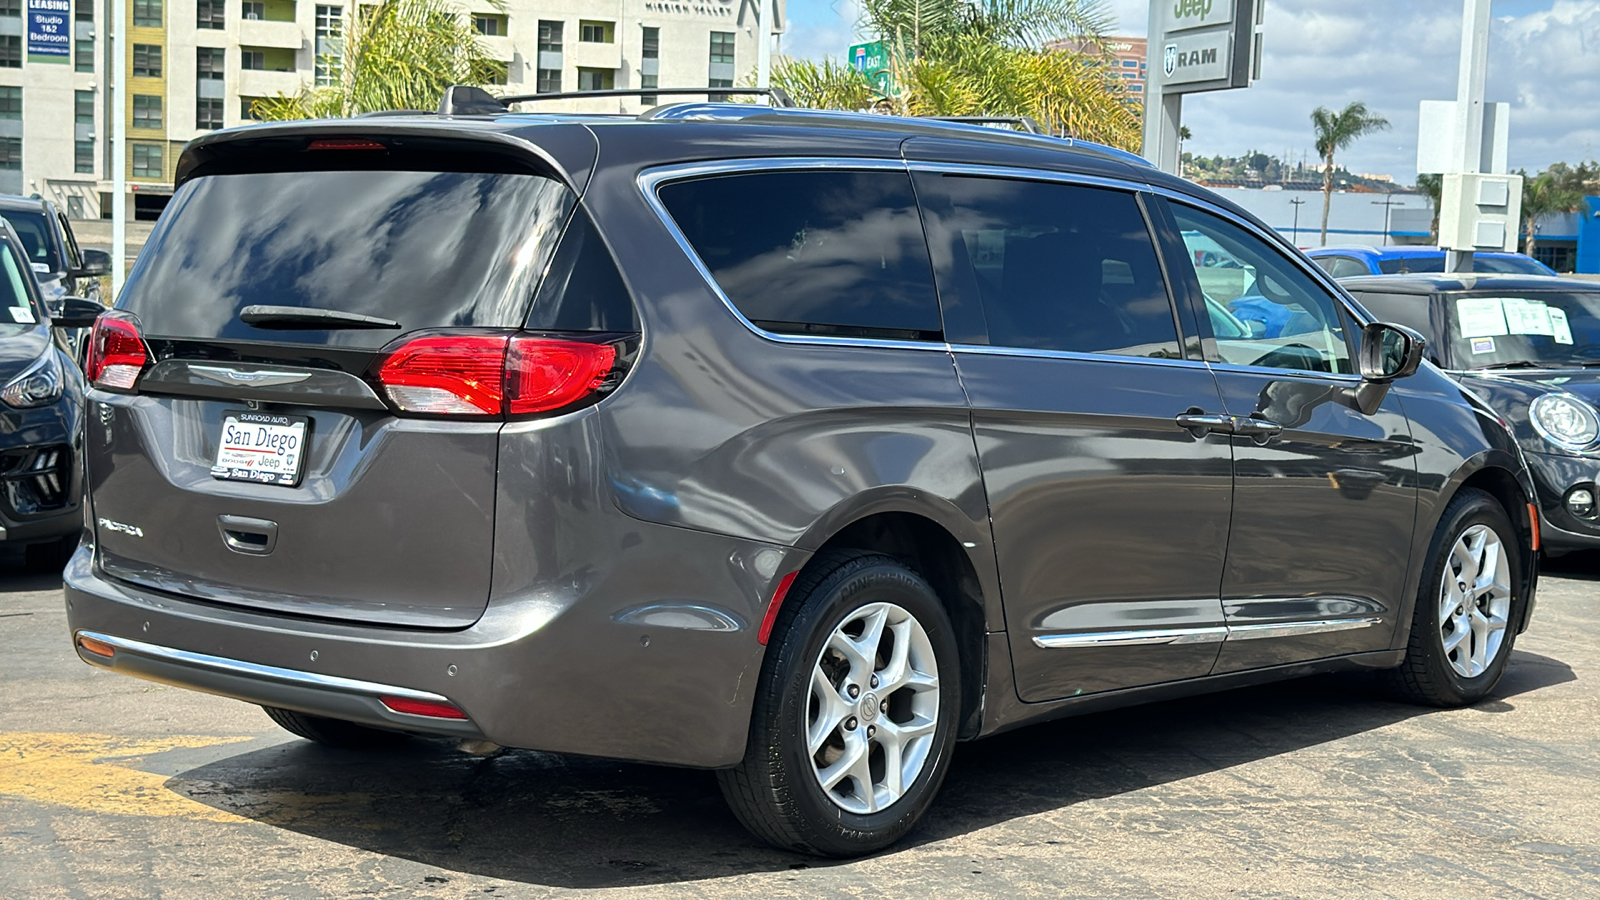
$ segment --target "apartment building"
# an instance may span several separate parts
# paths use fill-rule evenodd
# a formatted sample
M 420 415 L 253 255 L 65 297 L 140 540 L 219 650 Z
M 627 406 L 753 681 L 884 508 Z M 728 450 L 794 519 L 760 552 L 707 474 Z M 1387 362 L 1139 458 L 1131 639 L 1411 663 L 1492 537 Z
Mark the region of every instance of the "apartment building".
M 1074 40 L 1063 40 L 1046 43 L 1047 49 L 1063 50 L 1076 53 L 1091 52 L 1104 52 L 1110 57 L 1115 71 L 1124 81 L 1131 98 L 1142 104 L 1147 83 L 1147 57 L 1148 41 L 1145 37 L 1122 36 L 1111 36 L 1104 39 L 1103 48 L 1097 48 L 1084 41 Z
M 110 189 L 109 127 L 111 102 L 124 102 L 128 119 L 128 172 L 133 211 L 142 217 L 154 216 L 170 194 L 177 159 L 185 143 L 208 131 L 252 122 L 252 102 L 329 78 L 321 58 L 335 49 L 346 17 L 356 14 L 357 0 L 128 0 L 128 64 L 119 101 L 108 87 L 110 0 L 0 0 L 0 192 L 51 196 L 77 217 L 109 215 Z M 524 94 L 620 88 L 729 86 L 748 79 L 756 64 L 754 0 L 508 0 L 500 9 L 480 0 L 458 0 L 486 47 L 507 65 L 507 93 Z M 41 5 L 71 6 L 73 44 L 67 55 L 29 52 L 36 46 L 22 15 Z M 552 107 L 596 111 L 633 111 L 667 98 L 568 102 Z

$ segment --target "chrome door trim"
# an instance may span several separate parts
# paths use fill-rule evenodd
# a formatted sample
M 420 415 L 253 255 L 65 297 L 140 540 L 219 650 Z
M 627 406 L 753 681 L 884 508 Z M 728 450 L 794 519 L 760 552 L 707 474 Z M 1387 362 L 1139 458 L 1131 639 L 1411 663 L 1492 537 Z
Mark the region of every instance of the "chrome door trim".
M 374 697 L 389 696 L 433 703 L 454 704 L 447 697 L 428 692 L 396 686 L 254 663 L 171 648 L 82 629 L 74 636 L 95 640 L 112 646 L 116 651 L 201 670 L 251 679 Z M 81 652 L 80 656 L 86 661 L 102 667 L 108 667 L 116 661 Z
M 1032 641 L 1038 646 L 1045 649 L 1058 649 L 1062 648 L 1215 643 L 1223 641 L 1227 635 L 1228 627 L 1219 625 L 1179 628 L 1102 632 L 1085 632 L 1035 636 Z
M 1190 644 L 1303 636 L 1364 628 L 1381 624 L 1383 618 L 1374 616 L 1355 619 L 1329 619 L 1294 622 L 1207 626 L 1172 629 L 1168 628 L 1101 632 L 1083 632 L 1034 636 L 1033 643 L 1044 649 L 1121 646 Z
M 664 183 L 711 175 L 773 171 L 822 169 L 907 171 L 905 162 L 901 159 L 797 157 L 725 160 L 654 167 L 640 172 L 635 180 L 644 199 L 689 261 L 693 264 L 708 286 L 733 316 L 749 330 L 763 339 L 783 344 L 891 349 L 949 352 L 950 346 L 946 341 L 911 341 L 784 334 L 763 329 L 745 316 L 727 296 L 660 200 L 658 190 Z
M 962 344 L 949 344 L 951 352 L 979 355 L 1071 360 L 1087 362 L 1168 366 L 1172 367 L 1207 368 L 1209 364 L 1202 360 L 1176 359 L 1153 357 L 1120 356 L 1116 354 L 986 345 Z

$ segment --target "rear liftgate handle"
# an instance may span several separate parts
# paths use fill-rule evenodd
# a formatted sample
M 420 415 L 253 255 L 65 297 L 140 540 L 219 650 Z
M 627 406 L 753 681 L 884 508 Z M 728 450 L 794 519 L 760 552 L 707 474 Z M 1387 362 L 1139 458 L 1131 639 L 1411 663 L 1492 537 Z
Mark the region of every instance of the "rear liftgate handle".
M 219 530 L 227 547 L 234 552 L 251 555 L 266 555 L 271 553 L 275 547 L 278 534 L 278 525 L 273 521 L 255 518 L 229 515 L 219 515 L 218 520 Z

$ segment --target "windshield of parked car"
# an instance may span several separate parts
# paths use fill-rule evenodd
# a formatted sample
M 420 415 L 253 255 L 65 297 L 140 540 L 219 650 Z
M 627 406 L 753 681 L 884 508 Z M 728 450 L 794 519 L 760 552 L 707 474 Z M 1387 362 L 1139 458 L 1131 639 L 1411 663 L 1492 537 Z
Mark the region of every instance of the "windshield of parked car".
M 35 271 L 44 272 L 55 272 L 61 269 L 53 242 L 50 238 L 46 216 L 41 212 L 5 211 L 0 214 L 12 227 L 21 239 L 25 256 Z
M 1463 369 L 1600 365 L 1600 291 L 1548 292 L 1496 292 L 1445 294 L 1452 330 L 1450 349 L 1453 367 Z
M 1485 273 L 1540 275 L 1550 275 L 1551 271 L 1531 258 L 1520 256 L 1488 256 L 1474 254 L 1472 272 Z M 1381 260 L 1377 263 L 1382 274 L 1439 273 L 1444 272 L 1445 254 L 1439 253 Z
M 10 242 L 0 239 L 0 338 L 9 337 L 31 329 L 37 321 L 36 311 L 32 304 L 26 285 L 31 276 L 25 269 L 25 265 Z

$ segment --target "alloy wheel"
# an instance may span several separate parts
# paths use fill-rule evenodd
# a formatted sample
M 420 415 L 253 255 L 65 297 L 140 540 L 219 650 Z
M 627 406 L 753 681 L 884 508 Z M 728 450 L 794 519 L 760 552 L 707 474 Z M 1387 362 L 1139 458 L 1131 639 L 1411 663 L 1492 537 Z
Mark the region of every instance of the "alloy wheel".
M 1440 636 L 1447 661 L 1460 676 L 1471 678 L 1483 674 L 1496 659 L 1504 642 L 1512 596 L 1511 569 L 1504 544 L 1494 530 L 1482 523 L 1466 528 L 1452 547 L 1441 580 L 1439 606 Z

